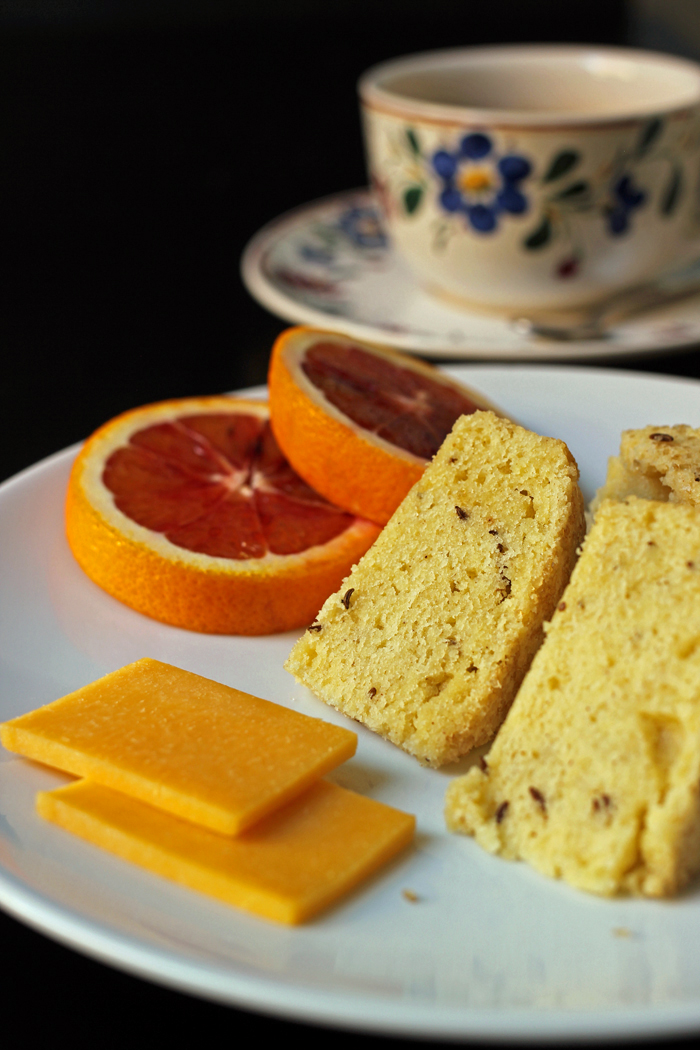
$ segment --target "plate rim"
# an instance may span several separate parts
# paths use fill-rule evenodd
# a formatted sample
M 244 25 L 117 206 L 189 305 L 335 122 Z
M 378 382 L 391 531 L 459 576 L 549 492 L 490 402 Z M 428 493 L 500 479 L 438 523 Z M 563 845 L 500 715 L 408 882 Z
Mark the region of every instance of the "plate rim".
M 47 901 L 41 894 L 22 885 L 15 877 L 0 869 L 0 906 L 13 917 L 51 939 L 86 956 L 147 981 L 222 1004 L 263 1013 L 274 1018 L 345 1029 L 351 1032 L 417 1039 L 428 1038 L 462 1042 L 485 1038 L 507 1043 L 589 1042 L 593 1040 L 622 1041 L 644 1037 L 695 1034 L 700 1026 L 700 998 L 697 1003 L 670 1006 L 656 1005 L 647 1008 L 611 1007 L 588 1010 L 576 1008 L 555 1011 L 544 1008 L 427 1007 L 417 1003 L 403 1004 L 377 1001 L 375 1010 L 369 998 L 362 999 L 363 1016 L 357 1017 L 358 1004 L 352 993 L 327 992 L 316 988 L 307 993 L 296 986 L 283 987 L 268 977 L 245 977 L 209 963 L 189 963 L 155 947 L 135 943 L 126 936 Z M 303 1003 L 305 994 L 314 1002 Z

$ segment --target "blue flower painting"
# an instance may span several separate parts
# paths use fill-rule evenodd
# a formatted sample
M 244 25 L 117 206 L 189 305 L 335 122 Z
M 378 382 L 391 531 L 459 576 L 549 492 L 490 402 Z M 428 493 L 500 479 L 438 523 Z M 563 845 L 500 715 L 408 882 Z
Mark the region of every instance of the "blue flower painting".
M 378 249 L 385 248 L 387 244 L 386 236 L 382 228 L 380 218 L 376 210 L 366 206 L 352 206 L 344 211 L 338 220 L 339 226 L 356 247 L 364 249 Z
M 528 202 L 520 184 L 531 174 L 531 163 L 524 157 L 516 154 L 498 155 L 489 136 L 478 131 L 463 136 L 454 152 L 443 149 L 437 151 L 432 157 L 432 166 L 443 185 L 438 198 L 442 207 L 447 213 L 462 213 L 475 232 L 486 234 L 497 230 L 499 216 L 504 214 L 519 215 L 527 211 Z
M 644 191 L 635 186 L 632 175 L 626 173 L 617 179 L 611 189 L 611 201 L 607 209 L 607 222 L 610 233 L 615 236 L 621 235 L 628 229 L 630 213 L 643 205 L 646 199 L 646 195 Z

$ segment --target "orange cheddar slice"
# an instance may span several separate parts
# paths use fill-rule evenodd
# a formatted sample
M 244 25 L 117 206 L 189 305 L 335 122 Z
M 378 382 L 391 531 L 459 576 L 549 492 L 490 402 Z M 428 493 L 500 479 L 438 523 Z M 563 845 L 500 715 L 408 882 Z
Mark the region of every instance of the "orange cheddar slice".
M 310 788 L 321 776 L 355 754 L 357 738 L 353 732 L 307 716 L 156 660 L 143 658 L 59 700 L 0 726 L 0 740 L 8 750 L 114 789 L 220 833 L 234 835 Z
M 150 871 L 264 917 L 291 925 L 301 923 L 330 905 L 410 843 L 414 835 L 415 817 L 322 780 L 303 795 L 234 839 L 219 835 L 84 779 L 56 790 L 37 794 L 38 814 L 84 839 Z

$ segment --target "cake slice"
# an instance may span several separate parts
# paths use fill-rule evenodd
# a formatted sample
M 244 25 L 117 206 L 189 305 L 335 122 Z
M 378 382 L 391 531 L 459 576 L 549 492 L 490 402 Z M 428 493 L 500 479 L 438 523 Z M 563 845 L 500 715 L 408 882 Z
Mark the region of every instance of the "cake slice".
M 325 701 L 430 765 L 447 764 L 491 738 L 502 721 L 542 637 L 542 624 L 552 613 L 571 572 L 585 526 L 576 464 L 563 442 L 535 434 L 490 412 L 480 411 L 459 419 L 420 481 L 414 486 L 370 549 L 292 650 L 286 668 Z
M 449 829 L 473 835 L 484 848 L 507 858 L 523 858 L 540 871 L 588 891 L 608 895 L 622 891 L 661 897 L 678 891 L 700 868 L 700 509 L 686 503 L 658 502 L 629 497 L 627 501 L 602 503 L 569 584 L 518 695 L 484 764 L 452 782 L 447 794 L 446 816 Z
M 700 430 L 684 425 L 653 427 L 623 431 L 619 457 L 610 457 L 605 485 L 597 493 L 591 506 L 591 512 L 595 512 L 605 498 L 622 499 L 632 495 L 647 499 L 678 501 L 700 505 Z

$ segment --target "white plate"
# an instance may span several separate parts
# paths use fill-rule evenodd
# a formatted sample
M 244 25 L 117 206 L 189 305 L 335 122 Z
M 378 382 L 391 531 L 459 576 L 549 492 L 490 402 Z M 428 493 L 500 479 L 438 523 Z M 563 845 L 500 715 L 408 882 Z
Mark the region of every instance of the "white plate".
M 418 815 L 417 845 L 344 902 L 308 926 L 288 929 L 260 920 L 144 872 L 37 818 L 33 806 L 35 791 L 63 782 L 61 775 L 0 751 L 0 904 L 27 923 L 68 944 L 119 967 L 193 993 L 268 1013 L 360 1029 L 430 1037 L 530 1039 L 666 1035 L 700 1029 L 700 892 L 697 885 L 676 901 L 601 900 L 484 853 L 471 839 L 446 834 L 441 815 L 444 789 L 457 768 L 432 772 L 353 722 L 360 736 L 357 756 L 337 773 L 338 782 Z M 282 667 L 295 635 L 252 639 L 198 635 L 152 622 L 109 598 L 85 577 L 70 555 L 63 535 L 62 506 L 73 450 L 69 448 L 0 487 L 0 720 L 16 716 L 144 655 L 155 657 L 339 724 L 346 720 L 295 684 Z M 603 480 L 607 455 L 616 451 L 622 427 L 682 422 L 700 426 L 700 382 L 580 368 L 465 366 L 448 370 L 478 388 L 527 426 L 565 439 L 579 461 L 586 497 Z M 412 904 L 401 893 L 411 889 L 420 899 Z
M 368 191 L 358 189 L 308 204 L 269 223 L 248 243 L 241 260 L 242 279 L 252 295 L 274 313 L 288 321 L 330 329 L 355 338 L 371 340 L 429 356 L 459 360 L 467 359 L 572 361 L 683 348 L 700 343 L 700 292 L 677 302 L 635 316 L 612 327 L 605 339 L 571 342 L 548 341 L 522 332 L 510 320 L 449 305 L 425 292 L 393 251 L 382 230 L 379 214 Z

